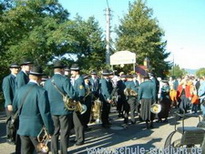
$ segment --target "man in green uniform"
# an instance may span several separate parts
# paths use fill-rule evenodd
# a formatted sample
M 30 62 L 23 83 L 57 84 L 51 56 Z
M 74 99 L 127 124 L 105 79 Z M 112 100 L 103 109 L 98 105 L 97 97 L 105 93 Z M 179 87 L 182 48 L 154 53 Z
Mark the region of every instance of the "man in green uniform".
M 129 110 L 130 112 L 131 120 L 131 124 L 135 124 L 136 123 L 135 116 L 136 107 L 137 99 L 138 88 L 136 87 L 134 82 L 133 79 L 133 75 L 127 75 L 126 90 L 127 91 L 126 96 L 128 105 L 129 106 L 125 108 L 125 123 L 127 122 L 128 124 L 128 120 Z
M 80 101 L 81 104 L 84 104 L 85 90 L 84 80 L 82 76 L 80 74 L 80 68 L 77 64 L 73 64 L 70 69 L 73 81 L 72 82 L 74 90 L 75 90 L 76 96 L 77 101 Z M 83 119 L 81 113 L 79 112 L 74 111 L 73 114 L 73 121 L 76 138 L 76 143 L 74 144 L 78 146 L 84 144 L 85 137 L 84 136 L 84 132 Z
M 102 127 L 107 128 L 109 128 L 110 127 L 109 116 L 112 100 L 111 99 L 111 94 L 113 89 L 112 84 L 109 78 L 110 74 L 111 73 L 107 70 L 103 70 L 102 74 L 102 78 L 100 80 L 100 100 L 101 100 L 103 104 L 102 111 Z
M 39 85 L 41 81 L 41 76 L 43 75 L 42 70 L 40 67 L 33 67 L 29 74 L 29 83 L 23 86 L 17 90 L 14 98 L 13 107 L 14 112 L 18 112 L 19 110 L 19 128 L 17 132 L 20 136 L 21 140 L 21 154 L 24 154 L 33 153 L 35 148 L 37 153 L 39 153 L 41 149 L 38 148 L 38 142 L 37 137 L 43 127 L 45 127 L 49 134 L 52 135 L 53 131 L 53 124 L 50 113 L 50 107 L 49 105 L 47 93 L 45 89 L 44 89 Z
M 58 153 L 58 144 L 59 134 L 60 136 L 60 149 L 62 154 L 67 154 L 67 149 L 69 141 L 70 127 L 71 127 L 72 119 L 72 111 L 67 110 L 64 103 L 62 94 L 67 95 L 72 99 L 76 96 L 75 95 L 74 91 L 70 82 L 70 79 L 64 76 L 64 66 L 61 61 L 56 61 L 53 66 L 54 70 L 54 75 L 50 79 L 46 81 L 44 87 L 48 92 L 49 104 L 50 102 L 51 113 L 55 128 L 54 133 L 51 139 L 51 150 L 54 154 Z
M 15 82 L 17 73 L 18 73 L 19 67 L 16 63 L 12 63 L 14 64 L 11 64 L 9 68 L 10 68 L 10 72 L 11 72 L 8 76 L 4 77 L 2 84 L 2 88 L 5 101 L 5 105 L 4 105 L 7 117 L 6 127 L 7 139 L 9 143 L 13 143 L 15 142 L 16 130 L 12 129 L 14 128 L 11 129 L 10 125 L 12 114 L 13 116 L 13 107 L 12 109 L 13 99 L 15 94 L 16 86 Z

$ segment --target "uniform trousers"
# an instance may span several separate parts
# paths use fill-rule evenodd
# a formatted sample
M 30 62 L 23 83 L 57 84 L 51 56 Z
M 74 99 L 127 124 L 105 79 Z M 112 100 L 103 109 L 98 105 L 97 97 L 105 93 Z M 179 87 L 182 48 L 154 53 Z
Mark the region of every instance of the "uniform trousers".
M 133 123 L 137 122 L 135 121 L 135 117 L 136 103 L 136 97 L 130 96 L 132 97 L 129 97 L 128 101 L 127 101 L 130 107 L 130 112 L 131 122 Z
M 109 125 L 110 124 L 109 120 L 109 116 L 111 105 L 111 104 L 104 101 L 103 103 L 102 112 L 102 116 L 101 114 L 102 120 L 102 124 L 105 125 Z
M 37 149 L 38 142 L 36 137 L 24 136 L 20 136 L 21 142 L 22 143 L 21 146 L 21 154 L 33 154 L 36 149 L 36 151 L 38 154 L 42 153 L 38 150 L 40 149 Z
M 76 143 L 84 143 L 84 128 L 82 120 L 82 114 L 81 116 L 80 112 L 73 112 L 73 121 L 74 127 L 76 138 Z
M 15 152 L 16 154 L 20 154 L 21 152 L 21 141 L 20 137 L 17 133 L 17 130 L 19 126 L 19 120 L 17 120 L 17 122 L 15 126 L 15 128 L 10 128 L 11 118 L 13 116 L 13 112 L 8 111 L 7 107 L 6 110 L 7 120 L 6 124 L 7 138 L 9 139 L 16 144 L 15 148 Z
M 60 137 L 60 146 L 61 154 L 67 154 L 67 150 L 69 142 L 70 129 L 72 120 L 72 114 L 68 114 L 70 115 L 52 115 L 52 117 L 54 125 L 54 134 L 52 135 L 51 142 L 51 150 L 53 154 L 57 154 L 58 152 L 59 147 L 58 143 L 59 135 Z

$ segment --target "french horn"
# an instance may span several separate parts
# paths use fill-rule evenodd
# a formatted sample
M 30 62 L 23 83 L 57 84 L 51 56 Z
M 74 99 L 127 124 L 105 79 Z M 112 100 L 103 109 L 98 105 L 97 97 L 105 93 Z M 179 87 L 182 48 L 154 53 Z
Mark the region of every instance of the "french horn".
M 157 114 L 161 112 L 161 108 L 162 109 L 160 104 L 157 104 L 155 103 L 151 105 L 150 111 L 155 114 Z

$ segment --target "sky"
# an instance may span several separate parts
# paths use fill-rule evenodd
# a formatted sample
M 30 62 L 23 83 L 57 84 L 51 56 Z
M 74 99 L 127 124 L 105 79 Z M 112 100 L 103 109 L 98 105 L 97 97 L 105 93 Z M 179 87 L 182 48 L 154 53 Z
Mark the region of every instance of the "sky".
M 165 33 L 164 40 L 167 40 L 167 45 L 166 50 L 171 53 L 169 57 L 165 60 L 173 62 L 178 65 L 182 68 L 194 69 L 205 68 L 205 0 L 147 0 L 146 4 L 149 8 L 153 9 L 153 17 L 157 19 L 159 27 L 163 29 Z M 92 16 L 98 21 L 105 34 L 106 24 L 105 10 L 108 4 L 111 11 L 111 30 L 115 30 L 113 29 L 120 24 L 119 19 L 122 19 L 124 15 L 128 14 L 128 6 L 129 2 L 133 2 L 136 0 L 59 0 L 59 2 L 70 14 L 70 19 L 72 19 L 78 14 L 85 20 Z M 110 36 L 113 38 L 116 36 L 113 31 Z

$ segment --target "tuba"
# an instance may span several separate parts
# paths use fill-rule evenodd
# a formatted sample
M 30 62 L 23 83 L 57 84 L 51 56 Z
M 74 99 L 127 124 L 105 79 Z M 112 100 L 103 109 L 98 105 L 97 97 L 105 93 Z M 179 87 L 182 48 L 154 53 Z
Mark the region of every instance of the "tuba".
M 84 114 L 87 110 L 87 106 L 83 104 L 82 104 L 78 101 L 76 101 L 68 97 L 66 96 L 68 95 L 64 95 L 63 97 L 64 105 L 65 103 L 65 108 L 72 111 L 81 112 L 79 113 Z
M 151 105 L 150 111 L 155 114 L 156 114 L 160 113 L 161 109 L 162 109 L 160 104 L 155 103 Z
M 101 121 L 101 115 L 102 103 L 99 99 L 99 98 L 95 100 L 94 103 L 93 108 L 92 106 L 93 118 L 94 118 L 96 123 L 99 124 L 103 123 Z
M 44 126 L 39 133 L 37 137 L 38 144 L 37 147 L 38 151 L 40 151 L 42 153 L 48 153 L 49 151 L 48 142 L 49 144 L 50 137 L 46 129 L 45 128 Z

